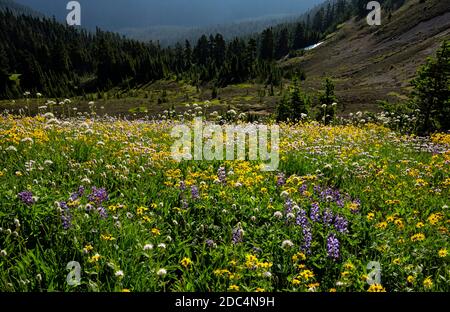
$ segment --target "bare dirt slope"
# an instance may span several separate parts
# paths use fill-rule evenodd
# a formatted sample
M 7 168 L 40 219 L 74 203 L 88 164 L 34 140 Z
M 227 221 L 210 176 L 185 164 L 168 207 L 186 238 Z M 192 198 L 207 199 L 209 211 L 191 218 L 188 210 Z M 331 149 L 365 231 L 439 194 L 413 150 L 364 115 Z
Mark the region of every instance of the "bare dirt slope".
M 377 111 L 377 100 L 385 99 L 396 102 L 407 99 L 410 88 L 410 80 L 414 77 L 419 66 L 423 64 L 428 56 L 434 55 L 443 40 L 450 39 L 450 5 L 447 1 L 427 0 L 429 1 L 411 0 L 390 16 L 382 15 L 382 26 L 370 26 L 363 20 L 357 21 L 353 19 L 347 22 L 322 45 L 301 57 L 290 59 L 280 65 L 285 68 L 301 67 L 306 73 L 307 77 L 304 87 L 310 91 L 321 90 L 323 78 L 328 75 L 335 80 L 337 94 L 343 109 L 347 112 L 362 110 Z

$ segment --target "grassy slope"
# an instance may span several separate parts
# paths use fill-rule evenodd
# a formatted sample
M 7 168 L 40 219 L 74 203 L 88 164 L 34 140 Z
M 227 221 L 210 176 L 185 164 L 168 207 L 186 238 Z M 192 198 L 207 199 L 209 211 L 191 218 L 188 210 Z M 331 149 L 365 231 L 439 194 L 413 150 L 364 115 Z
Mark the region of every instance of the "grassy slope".
M 382 18 L 382 25 L 378 27 L 371 27 L 366 24 L 364 19 L 360 21 L 353 20 L 349 21 L 321 46 L 302 57 L 291 59 L 280 64 L 283 68 L 302 67 L 306 72 L 308 79 L 305 84 L 306 90 L 315 91 L 320 89 L 323 77 L 327 75 L 332 77 L 336 80 L 338 96 L 346 111 L 367 110 L 376 110 L 376 101 L 380 99 L 387 99 L 394 101 L 404 99 L 408 93 L 410 79 L 415 76 L 416 70 L 425 60 L 429 56 L 434 54 L 443 39 L 450 37 L 450 12 L 446 12 L 447 5 L 444 1 L 432 0 L 421 3 L 417 0 L 407 2 L 401 9 L 393 13 L 390 19 L 384 14 Z

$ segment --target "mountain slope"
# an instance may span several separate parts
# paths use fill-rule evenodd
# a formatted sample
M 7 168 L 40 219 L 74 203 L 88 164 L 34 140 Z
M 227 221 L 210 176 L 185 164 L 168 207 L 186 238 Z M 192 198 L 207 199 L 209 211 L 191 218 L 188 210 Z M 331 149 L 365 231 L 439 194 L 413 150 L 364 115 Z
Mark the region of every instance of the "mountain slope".
M 391 18 L 386 14 L 382 14 L 382 27 L 370 27 L 365 23 L 365 19 L 358 21 L 354 19 L 350 20 L 320 46 L 300 57 L 281 62 L 280 66 L 287 69 L 303 68 L 308 78 L 305 84 L 305 88 L 310 91 L 317 91 L 322 88 L 321 84 L 324 76 L 330 76 L 335 79 L 337 94 L 340 102 L 347 111 L 366 110 L 377 110 L 376 100 L 389 100 L 395 102 L 405 99 L 410 90 L 409 81 L 415 76 L 417 68 L 424 63 L 426 58 L 434 54 L 444 38 L 450 39 L 450 13 L 447 5 L 444 1 L 432 0 L 424 2 L 417 0 L 410 0 L 397 11 L 393 12 Z

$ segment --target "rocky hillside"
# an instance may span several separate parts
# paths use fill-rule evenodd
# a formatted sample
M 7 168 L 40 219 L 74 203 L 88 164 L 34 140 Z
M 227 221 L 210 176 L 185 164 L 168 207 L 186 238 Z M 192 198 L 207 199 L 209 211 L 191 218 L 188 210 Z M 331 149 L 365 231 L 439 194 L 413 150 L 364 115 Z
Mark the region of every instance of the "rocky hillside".
M 322 80 L 324 76 L 330 76 L 335 80 L 338 97 L 343 108 L 347 112 L 361 110 L 377 110 L 377 100 L 384 99 L 394 102 L 406 99 L 410 89 L 409 82 L 415 75 L 417 68 L 424 63 L 427 57 L 433 55 L 444 39 L 450 39 L 450 14 L 447 1 L 431 0 L 426 1 L 410 0 L 402 7 L 390 15 L 383 13 L 381 26 L 369 26 L 364 19 L 360 20 L 352 19 L 340 26 L 338 31 L 330 35 L 324 43 L 315 49 L 306 52 L 304 56 L 294 58 L 281 62 L 280 66 L 289 69 L 301 68 L 306 72 L 307 78 L 304 87 L 309 91 L 317 91 L 321 89 Z

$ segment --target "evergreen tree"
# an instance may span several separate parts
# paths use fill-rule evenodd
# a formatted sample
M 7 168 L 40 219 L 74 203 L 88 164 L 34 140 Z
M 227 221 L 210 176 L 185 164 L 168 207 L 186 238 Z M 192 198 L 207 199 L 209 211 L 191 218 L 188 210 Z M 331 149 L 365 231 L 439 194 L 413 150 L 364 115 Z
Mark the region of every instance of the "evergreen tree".
M 298 121 L 299 121 L 305 118 L 303 116 L 308 114 L 309 102 L 309 101 L 308 97 L 301 92 L 299 82 L 297 78 L 294 78 L 293 82 L 293 86 L 290 92 L 290 105 L 292 109 L 292 116 L 293 120 Z
M 306 44 L 305 31 L 305 27 L 303 23 L 297 23 L 294 35 L 293 45 L 293 49 L 296 50 L 302 49 L 302 48 L 306 47 L 305 42 Z
M 289 53 L 289 34 L 287 28 L 283 28 L 280 33 L 276 47 L 275 51 L 275 55 L 277 59 L 279 59 L 285 56 Z
M 261 44 L 260 55 L 261 59 L 265 60 L 269 60 L 269 61 L 274 59 L 274 38 L 272 28 L 269 28 L 262 32 Z
M 321 32 L 324 30 L 325 15 L 325 11 L 323 7 L 321 7 L 317 12 L 314 17 L 313 22 L 312 28 L 316 31 Z
M 335 118 L 336 112 L 336 97 L 334 91 L 335 87 L 330 78 L 326 78 L 324 88 L 325 88 L 324 92 L 320 95 L 319 100 L 321 106 L 320 107 L 319 114 L 317 119 L 327 125 Z
M 285 121 L 289 120 L 294 121 L 300 121 L 305 119 L 308 114 L 308 112 L 310 105 L 310 101 L 308 97 L 301 92 L 298 80 L 297 78 L 294 78 L 292 87 L 290 89 L 288 94 L 284 96 L 277 107 L 277 115 L 276 117 L 277 121 Z
M 444 41 L 437 53 L 435 58 L 429 58 L 426 63 L 418 71 L 417 77 L 412 81 L 413 91 L 412 107 L 416 109 L 420 110 L 417 129 L 420 134 L 426 134 L 438 130 L 450 130 L 450 41 Z
M 5 94 L 8 87 L 7 88 L 9 81 L 9 63 L 6 52 L 3 47 L 1 42 L 0 44 L 0 94 Z

